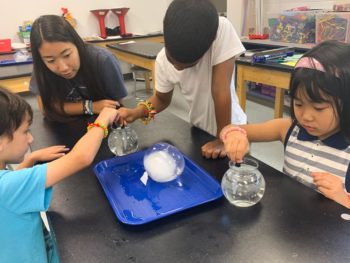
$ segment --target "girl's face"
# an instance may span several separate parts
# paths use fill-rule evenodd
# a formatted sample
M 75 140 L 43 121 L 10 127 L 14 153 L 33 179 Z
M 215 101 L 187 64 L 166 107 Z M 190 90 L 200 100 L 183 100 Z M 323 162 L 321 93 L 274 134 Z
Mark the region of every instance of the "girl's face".
M 337 113 L 330 99 L 327 100 L 327 96 L 325 96 L 327 102 L 322 102 L 320 103 L 312 101 L 307 95 L 303 88 L 299 88 L 294 99 L 293 106 L 296 119 L 301 126 L 306 129 L 309 134 L 317 137 L 321 140 L 325 139 L 338 131 L 339 131 L 339 118 Z
M 39 52 L 44 63 L 53 73 L 66 79 L 70 79 L 74 78 L 79 70 L 80 66 L 80 60 L 79 53 L 76 46 L 70 42 L 50 42 L 44 41 L 39 49 Z
M 29 128 L 30 124 L 28 115 L 16 131 L 15 129 L 12 140 L 6 135 L 0 136 L 0 158 L 3 163 L 0 165 L 4 166 L 7 163 L 11 163 L 15 164 L 23 161 L 25 155 L 29 149 L 30 145 L 33 141 L 33 137 L 30 132 Z

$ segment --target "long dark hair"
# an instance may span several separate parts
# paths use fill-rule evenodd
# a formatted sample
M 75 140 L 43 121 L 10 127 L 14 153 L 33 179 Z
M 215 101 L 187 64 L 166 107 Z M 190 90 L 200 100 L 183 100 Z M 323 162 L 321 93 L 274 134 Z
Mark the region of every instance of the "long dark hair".
M 69 119 L 68 115 L 64 114 L 63 106 L 67 94 L 65 88 L 68 84 L 67 80 L 57 75 L 47 68 L 40 55 L 39 50 L 44 41 L 49 42 L 70 42 L 76 46 L 80 57 L 80 66 L 79 73 L 82 77 L 84 84 L 87 88 L 91 100 L 93 101 L 102 99 L 106 97 L 102 88 L 102 84 L 99 80 L 98 73 L 99 72 L 98 63 L 93 63 L 88 55 L 86 49 L 86 45 L 71 25 L 62 17 L 54 15 L 45 15 L 36 19 L 32 27 L 30 39 L 31 41 L 31 48 L 33 60 L 34 72 L 42 101 L 46 117 L 53 120 L 62 121 Z M 58 103 L 60 109 L 59 113 L 56 109 L 54 105 Z
M 350 45 L 336 41 L 325 41 L 304 54 L 302 57 L 313 58 L 320 62 L 324 69 L 324 71 L 306 68 L 297 68 L 293 71 L 290 84 L 291 108 L 291 116 L 294 121 L 296 121 L 294 110 L 294 101 L 296 94 L 300 91 L 304 93 L 313 101 L 317 103 L 326 102 L 332 103 L 334 111 L 336 112 L 339 118 L 341 132 L 345 135 L 347 139 L 350 139 L 350 55 Z

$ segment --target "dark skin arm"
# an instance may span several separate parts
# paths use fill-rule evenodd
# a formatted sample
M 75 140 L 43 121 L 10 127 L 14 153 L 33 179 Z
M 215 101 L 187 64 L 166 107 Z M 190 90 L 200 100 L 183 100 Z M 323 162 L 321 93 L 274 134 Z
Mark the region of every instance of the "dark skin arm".
M 230 88 L 232 76 L 234 68 L 235 58 L 232 58 L 214 66 L 212 74 L 212 85 L 211 89 L 212 95 L 214 101 L 216 121 L 217 127 L 217 138 L 209 142 L 202 146 L 202 155 L 207 158 L 211 158 L 215 159 L 218 158 L 222 158 L 226 156 L 226 151 L 225 153 L 223 142 L 219 139 L 219 135 L 222 128 L 231 123 L 231 97 Z
M 125 123 L 130 123 L 140 118 L 145 117 L 145 107 L 141 105 L 132 109 L 123 107 L 119 109 L 119 112 L 121 120 Z M 163 93 L 156 91 L 156 93 L 151 96 L 148 100 L 152 103 L 155 108 L 157 112 L 157 113 L 162 111 L 169 106 L 170 102 L 171 102 L 172 98 L 173 91 L 167 93 Z

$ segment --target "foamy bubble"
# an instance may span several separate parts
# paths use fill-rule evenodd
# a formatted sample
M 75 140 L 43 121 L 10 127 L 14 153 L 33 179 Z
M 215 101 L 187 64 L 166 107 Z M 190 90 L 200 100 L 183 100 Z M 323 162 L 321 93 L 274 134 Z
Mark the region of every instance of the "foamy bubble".
M 176 178 L 177 176 L 177 167 L 175 159 L 166 151 L 156 151 L 152 153 L 151 153 L 144 158 L 144 167 L 148 174 L 154 181 L 161 182 L 167 182 L 172 180 Z

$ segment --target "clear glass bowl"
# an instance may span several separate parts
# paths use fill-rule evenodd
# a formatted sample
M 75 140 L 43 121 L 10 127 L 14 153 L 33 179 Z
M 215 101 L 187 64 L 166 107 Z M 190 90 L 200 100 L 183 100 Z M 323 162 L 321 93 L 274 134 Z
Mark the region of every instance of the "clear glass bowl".
M 159 182 L 168 182 L 173 180 L 177 178 L 183 171 L 185 166 L 185 162 L 182 154 L 178 150 L 177 148 L 167 143 L 162 142 L 153 145 L 146 150 L 143 161 L 144 167 L 148 174 L 154 181 Z
M 109 148 L 115 155 L 120 156 L 128 154 L 135 152 L 138 148 L 138 137 L 136 133 L 131 127 L 127 126 L 123 127 L 113 128 L 108 138 L 108 144 Z
M 221 187 L 225 197 L 232 204 L 239 207 L 248 207 L 254 205 L 260 201 L 264 194 L 265 190 L 265 182 L 264 178 L 258 169 L 258 162 L 251 158 L 246 157 L 241 164 L 236 164 L 230 160 L 229 164 L 229 168 L 224 175 L 221 182 Z

